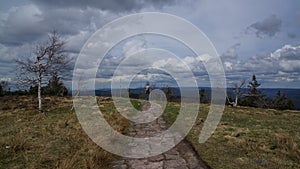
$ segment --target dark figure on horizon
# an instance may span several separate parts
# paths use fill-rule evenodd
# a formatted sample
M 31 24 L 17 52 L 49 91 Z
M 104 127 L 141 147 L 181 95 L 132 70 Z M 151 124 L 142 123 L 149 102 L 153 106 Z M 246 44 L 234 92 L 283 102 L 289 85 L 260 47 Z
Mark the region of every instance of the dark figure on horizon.
M 150 90 L 149 83 L 147 83 L 145 88 L 146 100 L 149 101 Z

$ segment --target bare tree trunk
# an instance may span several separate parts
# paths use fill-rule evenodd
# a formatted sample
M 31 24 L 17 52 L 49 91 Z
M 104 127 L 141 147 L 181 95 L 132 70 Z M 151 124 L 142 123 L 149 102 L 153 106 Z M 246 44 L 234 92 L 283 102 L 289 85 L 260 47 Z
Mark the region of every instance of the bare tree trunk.
M 237 107 L 238 103 L 238 96 L 236 94 L 235 101 L 234 103 L 233 101 L 233 107 Z
M 78 86 L 78 90 L 75 96 L 76 97 L 80 95 L 80 90 Z M 75 109 L 74 104 L 72 104 L 72 106 L 71 110 Z M 74 96 L 73 95 L 73 97 L 74 97 Z M 98 103 L 98 102 L 97 101 L 97 103 Z
M 39 79 L 38 84 L 38 107 L 39 113 L 43 113 L 42 109 L 42 105 L 41 90 L 41 82 Z
M 232 103 L 230 100 L 228 96 L 226 96 L 228 103 L 229 104 L 233 107 L 237 107 L 238 101 L 238 97 L 236 96 L 234 101 Z
M 77 76 L 79 76 L 79 79 L 77 85 L 77 92 L 75 96 L 76 97 L 80 96 L 80 91 L 82 82 L 83 74 L 84 73 L 79 73 L 81 74 Z M 71 110 L 75 109 L 74 104 L 72 104 L 72 106 Z M 72 94 L 74 98 L 73 92 L 72 90 Z
M 41 66 L 39 62 L 39 57 L 37 61 L 38 67 L 38 73 L 37 71 L 38 75 L 38 107 L 39 113 L 43 113 L 42 108 L 42 104 L 41 91 L 42 79 L 41 70 Z
M 234 85 L 235 95 L 235 99 L 232 103 L 228 97 L 227 95 L 227 97 L 228 103 L 234 107 L 237 107 L 238 105 L 238 99 L 244 94 L 241 94 L 241 90 L 244 86 L 246 82 L 246 80 L 242 80 L 240 85 L 237 84 L 239 83 L 235 83 Z

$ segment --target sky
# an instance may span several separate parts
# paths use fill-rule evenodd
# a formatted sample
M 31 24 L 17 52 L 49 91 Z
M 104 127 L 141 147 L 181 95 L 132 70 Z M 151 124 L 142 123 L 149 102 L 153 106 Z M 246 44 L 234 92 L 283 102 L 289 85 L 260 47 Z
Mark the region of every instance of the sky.
M 173 0 L 88 0 L 84 1 L 58 0 L 25 0 L 21 1 L 15 0 L 0 1 L 0 80 L 9 81 L 12 87 L 16 82 L 16 58 L 32 57 L 35 46 L 47 39 L 47 34 L 55 30 L 60 33 L 61 37 L 67 42 L 65 47 L 66 51 L 73 61 L 67 71 L 72 72 L 73 66 L 85 42 L 100 28 L 117 18 L 131 14 L 143 12 L 160 12 L 167 13 L 181 17 L 192 23 L 206 35 L 214 46 L 220 57 L 224 68 L 228 87 L 243 80 L 250 80 L 254 73 L 263 88 L 299 88 L 300 82 L 300 0 L 247 0 L 243 1 L 237 0 L 189 0 L 185 1 Z M 152 47 L 161 48 L 174 52 L 192 71 L 199 86 L 209 86 L 209 77 L 203 65 L 204 56 L 196 56 L 182 45 L 174 40 L 153 35 L 144 35 L 126 39 L 115 46 L 107 55 L 99 66 L 96 81 L 97 87 L 109 87 L 115 69 L 125 58 L 136 51 Z M 142 71 L 131 80 L 139 87 L 143 81 L 153 81 L 158 84 L 165 84 L 175 80 L 166 73 L 159 70 L 153 70 Z M 188 79 L 185 73 L 178 71 L 177 60 L 168 59 L 160 60 L 155 56 L 144 59 L 161 67 L 173 67 L 182 79 Z M 143 60 L 129 64 L 133 67 L 143 67 Z M 72 76 L 64 78 L 64 82 L 70 89 Z M 126 69 L 121 76 L 126 80 Z

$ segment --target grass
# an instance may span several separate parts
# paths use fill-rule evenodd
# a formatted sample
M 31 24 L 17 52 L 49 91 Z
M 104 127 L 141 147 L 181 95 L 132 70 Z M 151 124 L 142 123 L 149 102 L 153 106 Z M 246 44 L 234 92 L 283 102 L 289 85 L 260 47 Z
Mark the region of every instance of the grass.
M 91 140 L 87 136 L 82 129 L 78 121 L 75 113 L 71 110 L 72 104 L 71 98 L 63 98 L 49 97 L 44 99 L 45 103 L 45 110 L 48 111 L 46 116 L 37 114 L 35 103 L 35 98 L 29 97 L 2 97 L 0 103 L 0 168 L 55 168 L 59 169 L 78 168 L 109 168 L 111 162 L 120 158 L 102 149 Z M 103 114 L 109 120 L 111 125 L 117 130 L 121 132 L 125 130 L 128 126 L 127 121 L 120 116 L 113 107 L 113 103 L 109 101 L 104 101 L 99 103 Z
M 198 138 L 209 109 L 209 105 L 201 105 L 200 108 L 198 118 L 194 126 L 190 132 L 187 138 L 193 145 L 196 150 L 204 161 L 213 168 L 235 169 L 246 168 L 300 168 L 300 111 L 280 111 L 268 109 L 260 109 L 245 107 L 236 108 L 226 107 L 221 120 L 216 130 L 210 138 L 205 143 L 201 144 L 198 143 Z M 169 103 L 163 116 L 170 125 L 176 118 L 180 105 L 177 103 Z
M 131 101 L 130 99 L 131 103 L 136 110 L 142 111 L 143 104 L 141 103 L 142 102 L 136 99 L 131 99 Z
M 86 135 L 79 124 L 75 113 L 71 110 L 72 104 L 71 98 L 49 97 L 44 98 L 44 109 L 47 110 L 47 116 L 39 115 L 36 110 L 37 103 L 35 97 L 0 97 L 0 168 L 54 168 L 58 169 L 77 168 L 110 168 L 111 162 L 120 158 L 102 149 L 91 140 Z M 235 169 L 246 168 L 300 168 L 300 111 L 280 111 L 268 109 L 260 109 L 244 107 L 234 108 L 226 107 L 222 119 L 213 135 L 203 144 L 198 144 L 198 138 L 209 109 L 209 105 L 202 104 L 200 107 L 198 118 L 187 138 L 193 145 L 196 150 L 204 161 L 213 168 Z M 99 107 L 105 118 L 114 129 L 125 134 L 130 123 L 117 112 L 111 100 L 99 101 Z M 178 103 L 168 103 L 163 116 L 169 124 L 172 124 L 176 119 L 180 106 Z M 138 100 L 131 100 L 132 105 L 137 109 L 141 111 L 143 104 Z

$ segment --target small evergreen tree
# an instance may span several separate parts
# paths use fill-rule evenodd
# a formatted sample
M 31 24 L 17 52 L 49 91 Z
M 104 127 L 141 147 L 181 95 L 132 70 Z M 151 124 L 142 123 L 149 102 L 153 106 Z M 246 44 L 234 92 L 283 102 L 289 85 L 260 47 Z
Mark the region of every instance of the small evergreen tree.
M 273 100 L 270 105 L 271 105 L 271 108 L 279 109 L 280 110 L 289 109 L 293 109 L 294 107 L 293 101 L 287 98 L 284 93 L 282 94 L 280 90 L 277 93 L 276 97 Z
M 248 83 L 250 84 L 248 85 L 249 89 L 249 94 L 252 95 L 256 95 L 260 94 L 260 92 L 257 88 L 262 84 L 258 83 L 258 81 L 256 79 L 255 73 L 252 77 L 252 81 Z
M 30 86 L 29 90 L 29 94 L 32 95 L 36 95 L 38 92 L 38 86 L 37 85 L 35 86 Z
M 0 96 L 3 96 L 4 91 L 3 93 L 3 88 L 1 84 L 0 85 Z
M 266 100 L 267 100 L 266 96 L 257 88 L 260 87 L 261 84 L 257 81 L 255 74 L 252 77 L 252 81 L 249 82 L 248 87 L 248 93 L 245 98 L 241 103 L 243 106 L 258 107 L 266 108 L 267 106 Z
M 60 77 L 56 76 L 58 75 L 56 74 L 55 73 L 49 81 L 47 85 L 43 89 L 44 94 L 49 95 L 62 96 L 67 95 L 68 91 L 66 87 L 64 85 L 62 81 L 61 83 Z
M 206 92 L 205 89 L 200 89 L 199 91 L 200 99 L 200 103 L 208 103 L 208 100 L 206 96 Z
M 173 96 L 173 92 L 171 87 L 167 86 L 166 91 L 166 96 L 168 101 L 171 101 Z

